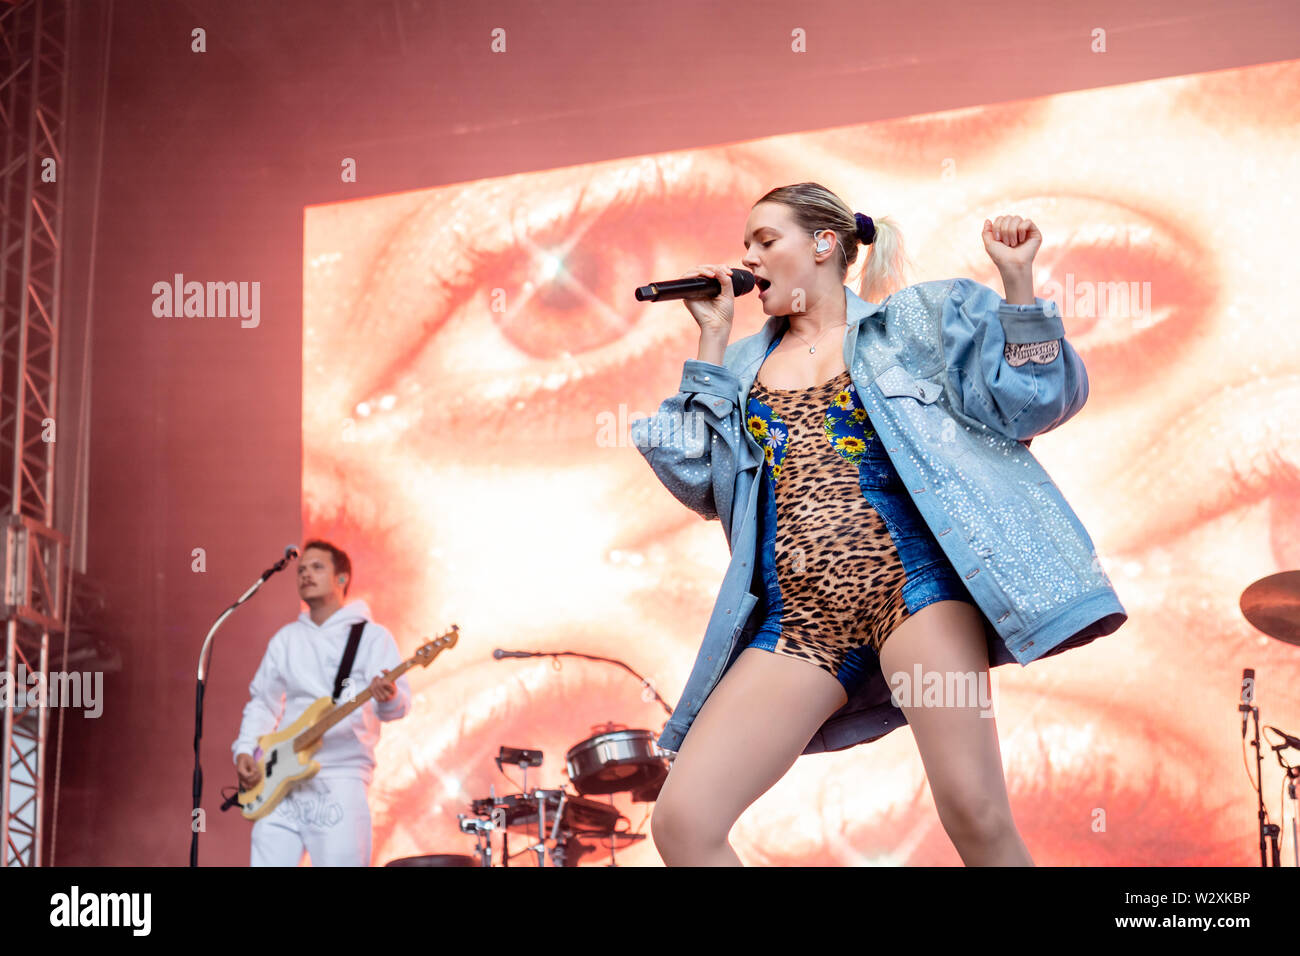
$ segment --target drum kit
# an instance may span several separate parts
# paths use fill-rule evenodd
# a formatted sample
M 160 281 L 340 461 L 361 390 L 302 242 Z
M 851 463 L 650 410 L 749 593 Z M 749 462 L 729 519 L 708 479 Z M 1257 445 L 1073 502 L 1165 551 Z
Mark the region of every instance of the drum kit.
M 569 787 L 557 789 L 528 788 L 528 768 L 542 765 L 543 752 L 502 746 L 495 760 L 499 769 L 509 764 L 523 769 L 523 783 L 520 792 L 497 797 L 492 787 L 488 797 L 472 800 L 469 813 L 457 814 L 461 833 L 475 837 L 474 854 L 436 854 L 391 860 L 386 866 L 509 866 L 513 855 L 535 853 L 536 866 L 576 866 L 603 844 L 608 850 L 609 866 L 616 866 L 616 851 L 644 840 L 646 835 L 628 830 L 629 820 L 613 804 L 613 794 L 628 793 L 634 803 L 652 803 L 658 796 L 676 754 L 659 748 L 651 731 L 607 723 L 590 728 L 593 734 L 568 749 L 564 763 Z M 508 838 L 513 834 L 529 842 L 527 846 L 511 855 Z M 500 835 L 499 864 L 492 843 Z
M 1243 591 L 1238 604 L 1242 614 L 1252 625 L 1267 636 L 1294 646 L 1300 645 L 1300 570 L 1290 570 L 1269 575 L 1254 582 Z M 1245 741 L 1248 720 L 1254 719 L 1254 738 L 1251 744 L 1256 752 L 1256 770 L 1252 785 L 1257 794 L 1257 815 L 1259 822 L 1258 847 L 1262 866 L 1280 866 L 1280 826 L 1270 821 L 1263 799 L 1262 774 L 1262 749 L 1258 706 L 1254 702 L 1254 669 L 1243 670 L 1242 695 L 1238 709 L 1242 715 L 1242 736 Z M 1300 739 L 1269 725 L 1282 742 L 1269 745 L 1285 774 L 1286 794 L 1293 806 L 1291 817 L 1293 852 L 1293 865 L 1300 867 L 1300 839 L 1295 808 L 1299 806 L 1297 783 L 1300 779 L 1300 765 L 1292 765 L 1283 758 L 1287 749 L 1300 750 Z

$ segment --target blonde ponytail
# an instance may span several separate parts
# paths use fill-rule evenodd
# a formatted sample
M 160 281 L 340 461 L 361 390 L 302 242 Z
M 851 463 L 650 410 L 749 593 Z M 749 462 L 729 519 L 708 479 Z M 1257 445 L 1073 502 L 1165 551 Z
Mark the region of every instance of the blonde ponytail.
M 880 303 L 892 293 L 910 285 L 907 276 L 911 267 L 904 250 L 901 232 L 896 221 L 890 217 L 874 218 L 875 236 L 870 246 L 861 272 L 858 295 L 866 301 Z

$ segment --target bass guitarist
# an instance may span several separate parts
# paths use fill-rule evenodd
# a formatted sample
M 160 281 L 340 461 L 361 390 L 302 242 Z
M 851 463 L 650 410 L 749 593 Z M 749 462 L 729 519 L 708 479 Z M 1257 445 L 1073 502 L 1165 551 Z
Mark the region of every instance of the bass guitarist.
M 402 663 L 397 643 L 389 631 L 372 620 L 367 604 L 359 599 L 344 605 L 352 573 L 349 555 L 329 542 L 317 539 L 305 543 L 298 567 L 298 594 L 308 609 L 273 635 L 251 684 L 239 734 L 232 747 L 241 788 L 255 787 L 263 775 L 254 755 L 259 737 L 293 722 L 318 698 L 331 694 L 341 703 L 368 684 L 374 698 L 324 734 L 315 756 L 321 770 L 294 786 L 271 812 L 253 823 L 250 860 L 252 866 L 297 866 L 305 849 L 313 866 L 369 866 L 371 853 L 371 820 L 367 794 L 374 767 L 374 750 L 383 722 L 399 719 L 408 713 L 412 696 L 405 676 L 389 682 L 383 674 Z M 355 625 L 362 625 L 353 663 L 345 674 L 341 667 Z

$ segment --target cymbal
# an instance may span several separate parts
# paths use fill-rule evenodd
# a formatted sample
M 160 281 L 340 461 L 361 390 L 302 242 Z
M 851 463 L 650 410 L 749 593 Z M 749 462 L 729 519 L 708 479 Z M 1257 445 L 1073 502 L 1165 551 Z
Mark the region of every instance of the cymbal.
M 1300 645 L 1300 571 L 1294 570 L 1276 573 L 1257 580 L 1243 591 L 1239 602 L 1241 610 L 1248 622 L 1267 635 L 1293 645 Z

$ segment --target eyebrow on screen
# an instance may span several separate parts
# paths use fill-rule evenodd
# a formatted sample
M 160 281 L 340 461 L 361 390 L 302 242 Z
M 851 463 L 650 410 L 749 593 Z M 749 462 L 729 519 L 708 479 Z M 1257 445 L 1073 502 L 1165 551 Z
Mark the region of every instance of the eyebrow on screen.
M 1016 138 L 1045 127 L 1051 107 L 1052 94 L 1023 101 L 959 108 L 947 111 L 908 115 L 870 122 L 854 128 L 851 140 L 855 152 L 870 151 L 873 161 L 913 163 L 915 158 L 907 151 L 914 143 L 923 142 L 928 146 L 957 145 L 971 155 L 986 155 Z M 877 134 L 863 139 L 861 135 L 865 129 Z
M 941 133 L 956 129 L 963 133 L 981 133 L 992 135 L 1020 128 L 1035 120 L 1045 119 L 1050 94 L 1018 102 L 992 104 L 959 108 L 938 112 L 901 116 L 882 121 L 881 125 L 887 129 L 895 127 L 925 131 L 932 130 Z

